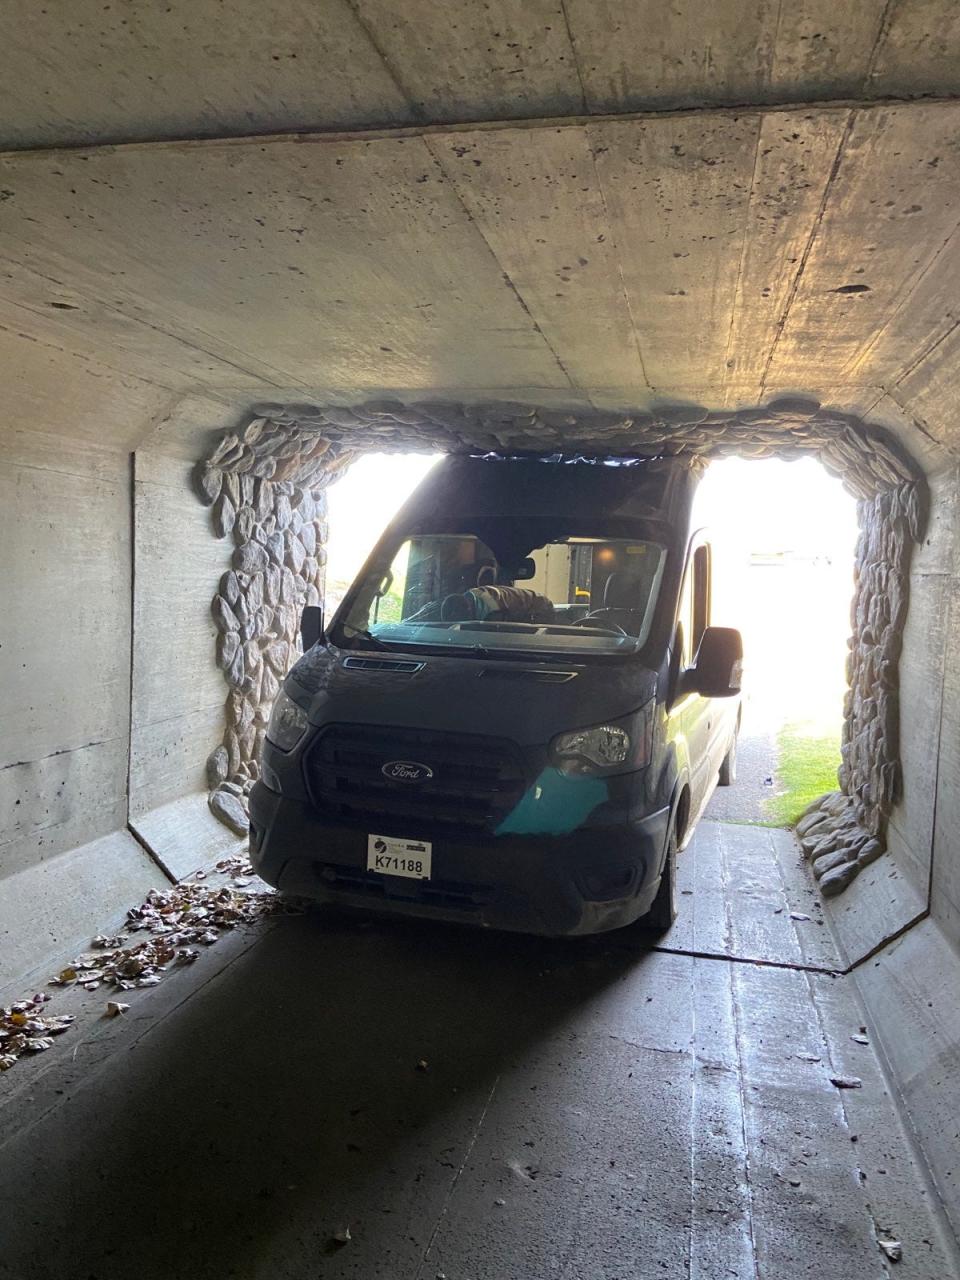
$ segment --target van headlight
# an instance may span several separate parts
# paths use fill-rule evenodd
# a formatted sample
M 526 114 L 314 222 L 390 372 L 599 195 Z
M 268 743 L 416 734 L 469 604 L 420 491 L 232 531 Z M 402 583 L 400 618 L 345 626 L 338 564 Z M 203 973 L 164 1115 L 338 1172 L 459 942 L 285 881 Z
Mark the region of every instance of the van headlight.
M 630 772 L 646 766 L 651 760 L 655 701 L 651 702 L 632 716 L 619 720 L 560 734 L 552 740 L 549 751 L 552 762 L 562 773 L 575 776 Z
M 309 724 L 307 712 L 281 689 L 274 703 L 265 735 L 271 744 L 286 752 L 292 750 L 302 738 Z

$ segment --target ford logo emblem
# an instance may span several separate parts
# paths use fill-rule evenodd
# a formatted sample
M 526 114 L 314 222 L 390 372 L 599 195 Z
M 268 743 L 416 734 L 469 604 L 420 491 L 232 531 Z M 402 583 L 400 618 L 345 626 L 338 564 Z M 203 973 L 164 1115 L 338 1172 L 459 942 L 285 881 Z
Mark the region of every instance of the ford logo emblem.
M 415 783 L 427 780 L 434 776 L 433 770 L 427 764 L 409 761 L 395 760 L 383 765 L 381 771 L 386 778 L 395 781 Z

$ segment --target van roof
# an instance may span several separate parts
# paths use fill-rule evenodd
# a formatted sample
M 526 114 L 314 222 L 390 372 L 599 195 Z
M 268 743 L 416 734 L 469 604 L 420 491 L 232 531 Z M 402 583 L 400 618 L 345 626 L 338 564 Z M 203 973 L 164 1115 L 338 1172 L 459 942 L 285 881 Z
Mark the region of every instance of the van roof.
M 648 459 L 616 457 L 589 457 L 579 454 L 488 454 L 480 455 L 450 455 L 431 471 L 415 492 L 403 514 L 408 519 L 416 513 L 485 516 L 576 514 L 587 519 L 593 516 L 631 520 L 673 520 L 680 508 L 688 510 L 696 476 L 686 459 Z

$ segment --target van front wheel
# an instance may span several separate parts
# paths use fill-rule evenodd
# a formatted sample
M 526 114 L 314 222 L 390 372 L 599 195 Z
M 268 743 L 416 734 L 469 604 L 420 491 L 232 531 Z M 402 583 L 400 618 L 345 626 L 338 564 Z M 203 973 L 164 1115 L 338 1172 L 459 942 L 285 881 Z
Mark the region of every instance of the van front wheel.
M 667 849 L 659 889 L 650 909 L 638 922 L 643 928 L 659 934 L 665 933 L 673 924 L 677 915 L 677 889 L 676 885 L 678 846 L 675 821 L 672 821 L 667 839 Z

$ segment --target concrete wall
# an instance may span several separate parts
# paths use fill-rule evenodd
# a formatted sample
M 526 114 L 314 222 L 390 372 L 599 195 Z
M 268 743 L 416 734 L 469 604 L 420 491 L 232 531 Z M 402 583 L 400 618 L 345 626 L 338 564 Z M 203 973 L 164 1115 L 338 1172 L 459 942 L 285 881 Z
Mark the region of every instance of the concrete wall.
M 956 804 L 948 780 L 951 775 L 943 757 L 937 762 L 942 720 L 951 696 L 945 682 L 949 677 L 949 617 L 951 596 L 957 585 L 958 530 L 957 526 L 958 472 L 949 468 L 930 478 L 931 510 L 925 543 L 913 553 L 910 584 L 910 609 L 901 662 L 902 701 L 905 714 L 901 730 L 901 743 L 904 772 L 904 797 L 891 818 L 891 842 L 900 865 L 917 892 L 925 899 L 930 881 L 932 861 L 946 861 L 950 848 L 941 841 L 940 858 L 935 858 L 935 814 L 941 803 Z M 952 712 L 954 728 L 959 708 L 955 705 Z
M 99 363 L 4 330 L 4 419 L 0 423 L 0 984 L 0 997 L 22 994 L 23 984 L 44 979 L 51 957 L 70 957 L 94 933 L 116 922 L 152 886 L 168 882 L 162 867 L 183 875 L 237 844 L 207 810 L 203 761 L 219 737 L 225 689 L 214 665 L 209 599 L 226 554 L 209 533 L 209 516 L 189 490 L 190 459 L 216 429 L 230 425 L 232 411 L 217 399 L 177 396 L 153 382 L 121 375 Z
M 130 703 L 131 492 L 129 455 L 9 425 L 0 436 L 0 555 L 4 583 L 0 616 L 0 687 L 4 692 L 0 723 L 0 990 L 43 955 L 78 944 L 101 922 L 107 896 L 104 872 L 108 869 L 112 893 L 131 897 L 157 880 L 156 869 L 126 830 Z
M 890 1071 L 955 1232 L 960 1235 L 960 998 L 960 634 L 960 471 L 949 465 L 930 477 L 932 506 L 927 538 L 914 557 L 911 576 L 911 606 L 901 662 L 901 747 L 904 770 L 904 798 L 890 822 L 890 853 L 875 867 L 878 884 L 870 911 L 860 907 L 856 925 L 864 942 L 875 945 L 928 910 L 930 915 L 855 969 L 872 1033 L 882 1046 Z M 858 907 L 856 897 L 838 904 L 850 917 Z
M 219 576 L 229 567 L 229 547 L 212 536 L 209 510 L 199 503 L 190 483 L 191 461 L 174 453 L 149 449 L 134 454 L 135 579 L 133 609 L 134 626 L 130 776 L 130 813 L 132 825 L 167 869 L 178 878 L 215 859 L 236 841 L 208 810 L 205 760 L 222 738 L 226 687 L 214 661 L 216 631 L 209 604 Z

